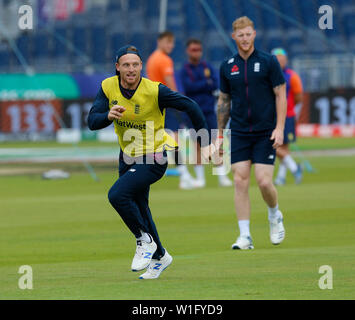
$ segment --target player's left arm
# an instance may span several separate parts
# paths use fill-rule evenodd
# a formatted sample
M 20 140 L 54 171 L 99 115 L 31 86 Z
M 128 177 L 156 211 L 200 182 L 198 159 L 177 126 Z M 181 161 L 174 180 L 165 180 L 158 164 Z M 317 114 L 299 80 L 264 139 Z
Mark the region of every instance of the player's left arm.
M 284 134 L 284 129 L 287 110 L 286 87 L 286 83 L 284 83 L 274 87 L 273 89 L 275 96 L 276 102 L 276 106 L 277 120 L 276 127 L 272 133 L 271 140 L 274 140 L 273 146 L 275 149 L 283 144 Z
M 199 106 L 195 101 L 180 93 L 172 90 L 168 87 L 162 84 L 159 84 L 159 92 L 158 99 L 159 107 L 162 113 L 164 108 L 171 108 L 187 113 L 193 125 L 195 130 L 198 131 L 201 129 L 207 129 L 207 123 L 205 118 Z
M 201 152 L 204 159 L 208 161 L 210 160 L 214 151 L 214 146 L 210 144 L 211 140 L 207 128 L 207 123 L 205 118 L 198 104 L 193 100 L 185 96 L 180 93 L 173 91 L 163 84 L 159 84 L 159 92 L 158 101 L 160 110 L 163 111 L 164 108 L 173 108 L 180 111 L 187 113 L 193 125 L 196 132 L 199 132 L 201 145 Z M 204 131 L 200 133 L 200 129 L 204 129 Z

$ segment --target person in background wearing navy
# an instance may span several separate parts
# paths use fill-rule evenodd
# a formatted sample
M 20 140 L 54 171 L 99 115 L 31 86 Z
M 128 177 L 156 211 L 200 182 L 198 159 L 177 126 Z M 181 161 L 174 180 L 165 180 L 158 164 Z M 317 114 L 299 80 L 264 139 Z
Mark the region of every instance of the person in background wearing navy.
M 148 78 L 153 81 L 157 81 L 168 87 L 173 91 L 177 91 L 177 87 L 174 74 L 174 63 L 171 57 L 169 56 L 173 50 L 175 45 L 175 38 L 173 33 L 169 31 L 163 31 L 158 36 L 156 50 L 150 55 L 147 61 L 146 68 Z M 180 153 L 177 149 L 174 153 L 174 158 L 176 169 L 172 168 L 168 168 L 166 172 L 166 176 L 172 176 L 179 175 L 179 188 L 184 189 L 192 189 L 197 187 L 196 182 L 191 175 L 186 164 L 182 160 L 182 156 L 179 156 Z M 165 128 L 170 130 L 176 141 L 178 141 L 179 136 L 177 131 L 183 127 L 183 114 L 176 110 L 170 108 L 166 110 L 165 119 Z
M 165 109 L 170 107 L 187 113 L 190 117 L 196 130 L 207 129 L 206 121 L 198 105 L 189 98 L 171 90 L 159 82 L 155 82 L 141 76 L 142 68 L 142 59 L 136 47 L 128 45 L 119 49 L 116 58 L 116 75 L 105 79 L 102 83 L 88 117 L 88 126 L 90 130 L 97 130 L 107 127 L 113 122 L 120 146 L 119 167 L 119 178 L 113 185 L 108 194 L 109 201 L 132 233 L 136 239 L 136 250 L 131 267 L 132 271 L 148 270 L 139 279 L 156 279 L 171 264 L 173 259 L 161 243 L 149 206 L 149 193 L 151 185 L 163 177 L 167 167 L 166 150 L 174 150 L 178 147 L 176 142 L 164 129 Z M 201 140 L 203 157 L 208 160 L 205 151 L 209 152 L 209 142 Z
M 216 101 L 214 93 L 218 88 L 218 81 L 216 74 L 211 65 L 200 59 L 202 58 L 203 50 L 201 41 L 197 39 L 191 38 L 186 42 L 186 51 L 188 58 L 188 60 L 180 71 L 180 78 L 183 88 L 184 94 L 195 101 L 200 107 L 206 119 L 210 135 L 212 134 L 212 129 L 217 129 L 217 120 L 215 107 Z M 194 167 L 197 179 L 196 179 L 198 187 L 204 187 L 206 183 L 204 169 L 204 167 L 201 163 L 201 151 L 198 144 L 196 147 L 196 157 L 197 163 Z M 232 181 L 227 177 L 225 168 L 222 162 L 216 168 L 216 172 L 218 176 L 220 186 L 232 186 Z M 189 119 L 186 119 L 186 124 L 189 128 L 193 127 Z
M 229 119 L 231 131 L 231 161 L 235 187 L 235 207 L 237 215 L 240 235 L 232 246 L 232 249 L 254 249 L 250 229 L 250 207 L 249 188 L 251 168 L 253 163 L 256 181 L 268 208 L 268 217 L 270 228 L 270 239 L 272 244 L 279 244 L 284 240 L 285 234 L 283 223 L 283 216 L 278 207 L 278 194 L 272 180 L 273 176 L 276 149 L 283 144 L 283 138 L 287 106 L 286 95 L 286 83 L 281 69 L 276 57 L 268 53 L 255 49 L 254 44 L 256 33 L 253 22 L 246 16 L 234 20 L 232 37 L 235 41 L 239 52 L 223 62 L 220 68 L 220 94 L 218 99 L 217 108 L 219 135 L 218 139 L 223 139 L 223 132 Z M 220 148 L 220 155 L 224 149 Z

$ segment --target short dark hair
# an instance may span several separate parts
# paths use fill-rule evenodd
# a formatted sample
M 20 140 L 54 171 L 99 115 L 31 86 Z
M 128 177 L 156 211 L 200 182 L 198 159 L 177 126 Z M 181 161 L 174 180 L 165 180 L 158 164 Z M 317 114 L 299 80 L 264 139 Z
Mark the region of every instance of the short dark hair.
M 158 38 L 158 40 L 165 38 L 175 38 L 174 34 L 172 33 L 174 32 L 169 31 L 166 31 L 159 33 Z
M 191 44 L 198 44 L 202 46 L 202 44 L 201 40 L 200 40 L 196 38 L 192 38 L 188 39 L 186 43 L 186 47 L 187 47 Z

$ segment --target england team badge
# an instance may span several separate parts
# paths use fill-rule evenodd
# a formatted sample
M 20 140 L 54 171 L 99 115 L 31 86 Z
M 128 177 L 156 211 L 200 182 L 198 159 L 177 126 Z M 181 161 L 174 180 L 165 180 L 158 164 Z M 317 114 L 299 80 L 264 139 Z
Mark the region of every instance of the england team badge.
M 260 70 L 260 63 L 258 62 L 257 61 L 254 65 L 254 72 L 259 72 Z

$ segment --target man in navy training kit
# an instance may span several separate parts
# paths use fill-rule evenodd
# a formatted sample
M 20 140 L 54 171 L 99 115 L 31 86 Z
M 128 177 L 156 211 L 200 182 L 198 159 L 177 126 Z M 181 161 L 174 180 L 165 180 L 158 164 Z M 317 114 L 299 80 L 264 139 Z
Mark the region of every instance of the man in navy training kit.
M 283 216 L 278 207 L 278 193 L 272 181 L 276 149 L 283 144 L 283 136 L 287 105 L 286 98 L 286 86 L 283 74 L 276 57 L 254 48 L 254 41 L 256 34 L 253 22 L 247 17 L 242 17 L 234 20 L 232 37 L 236 42 L 238 49 L 238 53 L 223 62 L 220 68 L 220 94 L 217 107 L 219 135 L 219 139 L 223 139 L 223 132 L 230 117 L 231 139 L 231 161 L 235 187 L 235 206 L 237 214 L 240 235 L 232 246 L 232 249 L 254 249 L 250 229 L 250 210 L 249 187 L 251 167 L 254 163 L 255 177 L 263 198 L 267 205 L 270 230 L 270 239 L 272 244 L 279 244 L 284 240 L 285 234 L 283 223 Z M 223 153 L 223 148 L 220 148 L 220 153 Z
M 128 45 L 119 49 L 116 59 L 116 76 L 105 79 L 102 83 L 88 117 L 88 125 L 91 130 L 96 130 L 108 127 L 113 121 L 120 146 L 119 167 L 119 178 L 110 189 L 108 196 L 110 203 L 119 214 L 136 239 L 136 252 L 131 265 L 132 271 L 148 270 L 139 279 L 154 279 L 159 277 L 162 271 L 170 265 L 173 259 L 162 245 L 149 208 L 148 202 L 150 185 L 159 180 L 164 174 L 167 167 L 166 150 L 175 150 L 177 146 L 175 140 L 164 131 L 165 109 L 171 107 L 185 112 L 189 115 L 196 131 L 207 127 L 206 122 L 198 105 L 190 99 L 172 90 L 158 82 L 154 82 L 141 76 L 142 66 L 141 56 L 136 48 Z M 124 138 L 128 130 L 136 130 L 133 142 Z M 209 150 L 208 142 L 202 148 L 203 155 L 206 156 L 205 149 Z
M 196 101 L 201 108 L 207 122 L 208 127 L 210 131 L 210 135 L 212 135 L 212 129 L 217 129 L 217 120 L 215 106 L 216 99 L 213 92 L 218 89 L 218 81 L 215 72 L 210 64 L 202 60 L 201 60 L 203 51 L 201 41 L 197 39 L 191 38 L 186 42 L 186 51 L 188 58 L 188 62 L 186 62 L 180 72 L 180 77 L 184 92 L 187 96 Z M 201 163 L 201 151 L 199 146 L 196 146 L 196 158 L 197 162 L 194 169 L 196 174 L 197 187 L 204 187 L 206 183 L 204 171 L 204 167 Z M 226 170 L 222 162 L 216 166 L 216 173 L 218 176 L 220 186 L 227 187 L 232 186 L 232 182 L 226 174 Z M 186 125 L 191 128 L 191 123 L 188 118 L 186 121 Z M 216 140 L 217 135 L 211 139 Z

